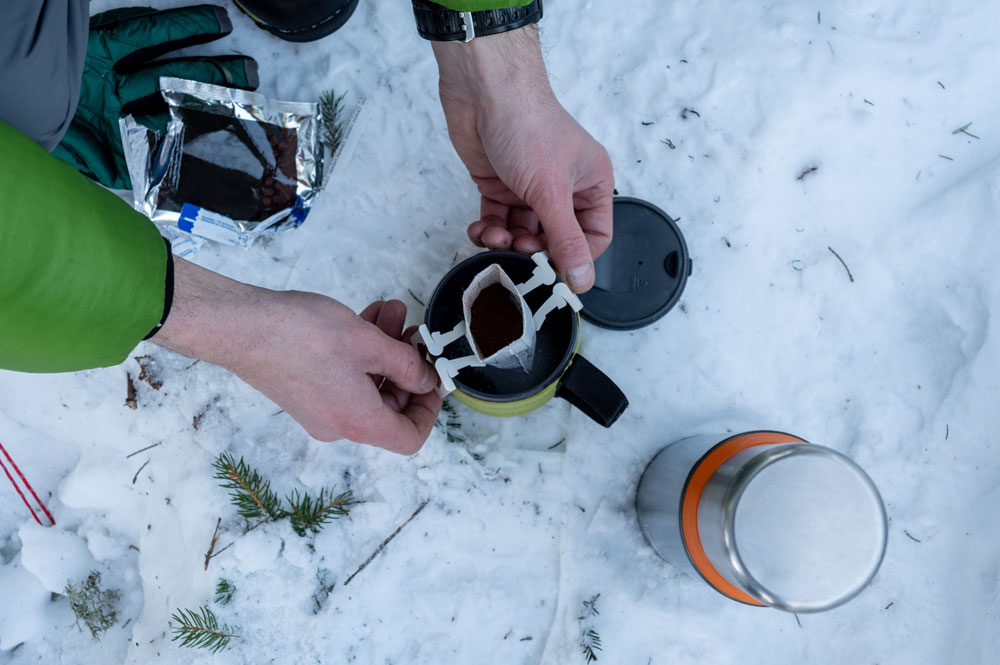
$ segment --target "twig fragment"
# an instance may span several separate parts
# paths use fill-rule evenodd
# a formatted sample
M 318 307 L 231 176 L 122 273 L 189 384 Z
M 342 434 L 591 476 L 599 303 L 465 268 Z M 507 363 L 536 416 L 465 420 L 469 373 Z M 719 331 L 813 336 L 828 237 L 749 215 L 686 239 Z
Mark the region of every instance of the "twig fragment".
M 136 472 L 132 480 L 132 485 L 136 484 L 139 473 L 147 466 L 150 460 L 145 461 Z
M 127 394 L 125 404 L 129 409 L 135 410 L 138 408 L 137 401 L 137 393 L 134 381 L 130 372 L 127 372 Z
M 161 444 L 163 442 L 158 442 L 146 447 L 145 447 L 127 455 L 126 458 L 127 459 L 140 453 L 155 447 Z
M 213 552 L 216 545 L 221 524 L 221 517 L 219 517 L 211 540 L 209 548 L 205 555 L 204 568 L 206 571 L 211 560 L 214 556 Z
M 848 266 L 836 251 L 832 249 L 832 247 L 828 246 L 828 250 L 839 260 L 847 272 L 850 282 L 854 282 L 855 281 L 851 272 Z
M 973 123 L 971 121 L 963 126 L 956 129 L 952 132 L 953 135 L 963 133 L 978 140 L 982 138 L 967 131 L 968 127 Z
M 818 167 L 812 166 L 802 171 L 796 179 L 800 181 L 804 179 L 808 175 L 812 174 L 818 170 Z
M 904 528 L 904 534 L 908 537 L 915 542 L 919 543 L 923 542 L 919 539 L 918 539 L 912 535 L 906 530 Z
M 422 511 L 429 501 L 429 499 L 425 499 L 417 508 L 409 518 L 404 522 L 389 536 L 381 543 L 378 547 L 354 573 L 350 575 L 344 583 L 344 586 L 348 585 L 361 571 L 365 569 L 388 544 L 393 539 L 398 535 L 403 528 L 408 524 Z

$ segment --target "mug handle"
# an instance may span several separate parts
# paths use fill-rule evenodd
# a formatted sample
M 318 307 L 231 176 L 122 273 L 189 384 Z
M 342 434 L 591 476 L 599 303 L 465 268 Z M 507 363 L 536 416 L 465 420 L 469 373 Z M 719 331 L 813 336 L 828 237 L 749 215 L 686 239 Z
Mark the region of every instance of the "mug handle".
M 618 386 L 605 374 L 578 353 L 561 379 L 555 395 L 566 400 L 596 422 L 606 428 L 611 426 L 627 408 L 628 404 L 627 398 Z

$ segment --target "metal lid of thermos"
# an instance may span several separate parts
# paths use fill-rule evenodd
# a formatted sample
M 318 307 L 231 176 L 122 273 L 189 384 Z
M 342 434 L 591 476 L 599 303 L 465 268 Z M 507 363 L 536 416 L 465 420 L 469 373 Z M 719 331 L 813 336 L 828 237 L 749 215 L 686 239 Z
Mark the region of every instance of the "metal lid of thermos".
M 886 544 L 887 522 L 882 499 L 870 478 L 852 460 L 835 451 L 780 432 L 752 432 L 727 438 L 697 437 L 668 446 L 651 463 L 640 484 L 637 506 L 644 534 L 659 554 L 675 562 L 681 550 L 697 573 L 723 594 L 750 605 L 764 605 L 795 612 L 812 612 L 830 609 L 851 599 L 869 583 L 881 563 Z M 681 547 L 668 541 L 677 538 Z M 678 468 L 691 471 L 679 475 Z

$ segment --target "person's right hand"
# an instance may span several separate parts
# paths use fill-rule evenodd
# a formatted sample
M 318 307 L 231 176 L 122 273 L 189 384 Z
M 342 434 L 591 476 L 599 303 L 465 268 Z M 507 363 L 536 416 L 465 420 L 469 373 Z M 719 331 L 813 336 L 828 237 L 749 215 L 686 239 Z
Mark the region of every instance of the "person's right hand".
M 175 257 L 175 298 L 168 320 L 151 341 L 172 350 L 225 367 L 263 393 L 301 424 L 312 437 L 325 442 L 344 438 L 381 447 L 402 454 L 414 454 L 429 436 L 441 406 L 441 398 L 433 391 L 438 379 L 432 367 L 422 359 L 416 349 L 402 339 L 406 308 L 400 301 L 375 302 L 358 315 L 337 301 L 319 294 L 294 291 L 273 291 L 239 283 Z

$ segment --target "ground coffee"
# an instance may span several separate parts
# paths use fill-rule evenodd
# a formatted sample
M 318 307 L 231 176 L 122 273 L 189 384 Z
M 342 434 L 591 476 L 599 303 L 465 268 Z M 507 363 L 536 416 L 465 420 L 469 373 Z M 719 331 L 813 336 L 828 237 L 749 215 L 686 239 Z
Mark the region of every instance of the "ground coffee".
M 483 290 L 472 304 L 470 322 L 470 331 L 483 358 L 488 358 L 498 351 L 520 338 L 523 332 L 523 321 L 520 304 L 513 294 L 500 283 L 494 283 Z
M 184 124 L 183 147 L 168 170 L 160 189 L 158 205 L 163 210 L 180 211 L 185 204 L 191 204 L 239 220 L 262 221 L 295 204 L 297 192 L 296 153 L 298 146 L 297 130 L 266 123 L 182 108 L 177 111 Z

